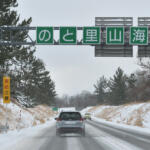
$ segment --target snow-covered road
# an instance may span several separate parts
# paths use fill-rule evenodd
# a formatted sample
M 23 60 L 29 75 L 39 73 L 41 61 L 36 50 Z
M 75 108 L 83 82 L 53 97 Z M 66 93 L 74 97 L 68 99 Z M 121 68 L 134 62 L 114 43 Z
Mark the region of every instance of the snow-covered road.
M 25 129 L 21 131 L 17 132 L 17 131 L 10 132 L 7 134 L 0 135 L 0 150 L 54 150 L 149 150 L 150 148 L 150 138 L 149 134 L 143 134 L 132 132 L 130 132 L 130 130 L 125 131 L 125 129 L 121 130 L 121 128 L 117 129 L 99 122 L 93 121 L 86 121 L 86 135 L 85 137 L 81 137 L 80 135 L 73 134 L 69 134 L 58 137 L 55 134 L 55 121 L 51 121 L 44 125 L 43 125 L 36 127 Z

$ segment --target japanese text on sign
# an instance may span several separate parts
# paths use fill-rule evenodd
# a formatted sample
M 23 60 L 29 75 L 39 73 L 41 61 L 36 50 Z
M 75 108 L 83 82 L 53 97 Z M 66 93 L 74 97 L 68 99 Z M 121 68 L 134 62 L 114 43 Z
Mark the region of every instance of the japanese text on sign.
M 106 30 L 105 35 L 107 36 L 100 36 L 104 34 L 101 29 L 101 27 L 95 26 L 92 27 L 82 27 L 83 36 L 81 42 L 81 44 L 97 45 L 102 43 L 106 43 L 106 45 L 124 45 L 125 35 L 125 28 L 120 26 L 111 26 L 106 27 Z M 144 27 L 140 26 L 141 27 L 131 27 L 130 31 L 129 42 L 132 45 L 148 45 L 148 27 Z M 78 41 L 77 38 L 77 27 L 59 27 L 59 37 L 58 44 L 67 45 L 76 45 Z M 39 44 L 47 44 L 53 45 L 55 40 L 54 39 L 54 34 L 53 36 L 54 28 L 55 27 L 37 27 L 36 33 L 36 43 Z
M 3 103 L 10 103 L 10 78 L 8 77 L 3 77 Z

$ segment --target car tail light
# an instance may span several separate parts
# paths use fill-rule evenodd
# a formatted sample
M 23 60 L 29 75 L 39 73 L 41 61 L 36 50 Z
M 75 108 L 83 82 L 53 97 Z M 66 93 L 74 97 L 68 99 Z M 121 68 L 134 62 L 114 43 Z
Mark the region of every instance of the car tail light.
M 59 118 L 57 118 L 57 121 L 61 121 L 61 119 Z
M 81 117 L 80 121 L 84 121 L 83 117 L 82 119 Z

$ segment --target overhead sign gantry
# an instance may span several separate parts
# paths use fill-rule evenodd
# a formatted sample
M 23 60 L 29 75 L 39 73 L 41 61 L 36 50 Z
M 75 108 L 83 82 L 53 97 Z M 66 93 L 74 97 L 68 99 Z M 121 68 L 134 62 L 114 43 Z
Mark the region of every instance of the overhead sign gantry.
M 150 17 L 139 17 L 138 20 L 138 26 L 141 27 L 146 26 L 148 29 L 148 44 L 146 45 L 139 45 L 138 48 L 138 57 L 150 57 Z
M 133 57 L 133 46 L 138 46 L 139 48 L 138 56 L 143 57 L 150 56 L 149 33 L 150 22 L 150 18 L 138 18 L 138 26 L 136 27 L 133 26 L 133 17 L 95 17 L 95 26 L 75 27 L 63 26 L 65 27 L 54 27 L 50 26 L 44 27 L 10 27 L 4 26 L 6 27 L 0 27 L 0 45 L 6 46 L 13 45 L 70 45 L 89 45 L 95 47 L 95 57 Z M 25 41 L 20 38 L 20 34 L 23 32 L 29 33 L 31 31 L 36 32 L 36 39 L 34 39 L 28 34 Z M 57 29 L 59 32 L 59 40 L 55 40 L 55 32 Z M 81 40 L 78 40 L 77 35 L 78 35 L 78 31 L 82 31 L 82 36 Z

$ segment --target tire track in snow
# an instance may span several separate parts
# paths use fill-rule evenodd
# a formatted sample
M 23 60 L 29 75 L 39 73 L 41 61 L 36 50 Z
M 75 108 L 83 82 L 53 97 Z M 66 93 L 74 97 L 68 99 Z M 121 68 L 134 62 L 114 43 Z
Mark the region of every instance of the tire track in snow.
M 101 144 L 97 143 L 98 142 L 94 139 L 87 137 L 79 137 L 75 136 L 73 137 L 67 137 L 67 150 L 109 150 L 107 146 L 107 148 L 104 148 Z
M 109 147 L 110 150 L 143 150 L 139 148 L 138 147 L 133 145 L 134 144 L 130 144 L 129 142 L 123 140 L 111 135 L 112 134 L 109 134 L 103 131 L 98 129 L 90 124 L 87 124 L 88 133 L 89 137 L 91 137 L 96 140 L 99 144 L 101 144 L 105 145 L 104 148 L 105 146 Z

